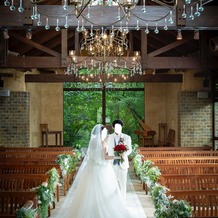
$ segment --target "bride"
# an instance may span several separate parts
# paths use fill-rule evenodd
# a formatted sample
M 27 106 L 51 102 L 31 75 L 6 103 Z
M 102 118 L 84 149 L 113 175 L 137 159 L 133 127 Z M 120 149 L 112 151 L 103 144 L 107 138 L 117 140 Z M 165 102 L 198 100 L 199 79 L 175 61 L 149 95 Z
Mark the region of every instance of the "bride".
M 104 141 L 107 135 L 107 129 L 103 125 L 99 124 L 92 129 L 91 136 L 87 153 L 83 161 L 74 181 L 73 185 L 69 194 L 72 196 L 70 200 L 64 217 L 67 218 L 132 218 L 129 212 L 122 202 L 117 180 L 113 169 L 111 164 L 109 160 L 115 159 L 115 157 L 107 155 L 107 151 L 106 144 Z

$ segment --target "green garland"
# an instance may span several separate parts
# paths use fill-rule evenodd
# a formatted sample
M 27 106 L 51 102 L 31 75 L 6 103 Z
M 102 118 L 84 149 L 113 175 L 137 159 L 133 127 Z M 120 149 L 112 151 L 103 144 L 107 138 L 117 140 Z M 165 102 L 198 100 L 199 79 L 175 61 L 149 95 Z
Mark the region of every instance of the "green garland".
M 47 218 L 48 214 L 48 206 L 53 204 L 51 203 L 55 201 L 54 195 L 57 185 L 59 182 L 59 176 L 58 172 L 56 168 L 52 168 L 52 169 L 48 171 L 49 176 L 49 180 L 48 183 L 45 182 L 33 190 L 36 190 L 37 195 L 38 199 L 38 204 L 40 211 L 39 209 L 40 214 L 40 218 Z
M 76 170 L 77 165 L 81 158 L 81 152 L 77 150 L 76 150 L 74 154 L 74 156 L 72 156 L 69 154 L 62 154 L 58 155 L 58 157 L 56 161 L 56 163 L 60 165 L 61 173 L 62 173 L 62 177 L 64 177 L 68 174 L 69 174 L 75 170 Z
M 16 213 L 16 218 L 33 218 L 37 217 L 38 213 L 38 208 L 33 209 L 31 208 L 27 208 L 27 209 L 22 207 L 22 208 L 19 209 Z
M 171 196 L 167 196 L 166 194 L 168 190 L 167 188 L 157 183 L 158 179 L 159 178 L 161 174 L 159 168 L 156 166 L 151 167 L 153 161 L 147 160 L 142 163 L 142 155 L 136 154 L 133 160 L 133 163 L 134 169 L 136 173 L 144 183 L 148 186 L 150 195 L 151 195 L 155 208 L 155 217 L 160 218 L 172 217 L 175 218 L 187 218 L 191 217 L 192 213 L 192 209 L 190 205 L 186 201 L 182 200 L 178 200 L 174 199 L 173 201 L 170 200 Z

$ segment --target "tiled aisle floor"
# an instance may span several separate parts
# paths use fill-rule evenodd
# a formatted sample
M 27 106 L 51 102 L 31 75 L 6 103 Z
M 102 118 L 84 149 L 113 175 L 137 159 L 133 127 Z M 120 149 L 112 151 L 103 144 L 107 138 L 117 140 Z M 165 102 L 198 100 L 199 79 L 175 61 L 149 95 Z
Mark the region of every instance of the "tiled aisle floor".
M 154 218 L 154 207 L 152 202 L 150 196 L 146 195 L 143 189 L 142 183 L 140 181 L 135 175 L 135 174 L 132 166 L 130 162 L 129 177 L 128 176 L 127 192 L 127 200 L 126 205 L 135 218 Z M 51 218 L 60 218 L 64 215 L 64 210 L 66 210 L 66 202 L 68 202 L 68 198 L 70 198 L 70 189 L 66 197 L 62 196 L 61 196 L 60 200 L 57 204 L 55 209 L 51 211 Z

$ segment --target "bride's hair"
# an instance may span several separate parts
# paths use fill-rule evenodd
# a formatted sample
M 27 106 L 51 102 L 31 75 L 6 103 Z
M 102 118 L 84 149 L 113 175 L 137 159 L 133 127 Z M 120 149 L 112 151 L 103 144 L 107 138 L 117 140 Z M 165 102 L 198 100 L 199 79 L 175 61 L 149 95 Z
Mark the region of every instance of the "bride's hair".
M 100 124 L 99 124 L 95 126 L 92 131 L 91 136 L 92 138 L 92 135 L 96 135 L 95 136 L 102 133 L 100 132 L 106 127 Z M 100 126 L 99 125 L 101 125 L 101 129 Z

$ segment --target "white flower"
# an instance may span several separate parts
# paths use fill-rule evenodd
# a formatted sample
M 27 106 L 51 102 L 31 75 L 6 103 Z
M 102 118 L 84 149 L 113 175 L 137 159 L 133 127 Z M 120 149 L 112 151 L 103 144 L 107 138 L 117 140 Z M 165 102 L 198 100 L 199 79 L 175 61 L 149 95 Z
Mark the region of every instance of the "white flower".
M 68 158 L 65 158 L 64 160 L 64 164 L 67 165 L 68 163 Z
M 43 182 L 42 185 L 43 186 L 47 187 L 48 185 L 48 183 L 47 182 Z

